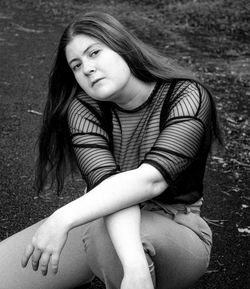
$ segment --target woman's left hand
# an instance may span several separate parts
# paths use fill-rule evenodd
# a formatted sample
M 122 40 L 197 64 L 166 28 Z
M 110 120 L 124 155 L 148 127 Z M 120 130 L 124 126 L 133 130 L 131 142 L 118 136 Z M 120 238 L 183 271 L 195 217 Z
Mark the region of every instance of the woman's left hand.
M 49 263 L 51 262 L 52 268 L 52 272 L 56 274 L 58 270 L 59 262 L 60 255 L 65 244 L 67 239 L 68 234 L 68 230 L 66 226 L 63 222 L 61 218 L 54 213 L 41 225 L 34 235 L 30 244 L 28 244 L 22 258 L 21 263 L 25 268 L 31 258 L 33 270 L 37 272 L 39 264 L 43 275 L 47 275 Z

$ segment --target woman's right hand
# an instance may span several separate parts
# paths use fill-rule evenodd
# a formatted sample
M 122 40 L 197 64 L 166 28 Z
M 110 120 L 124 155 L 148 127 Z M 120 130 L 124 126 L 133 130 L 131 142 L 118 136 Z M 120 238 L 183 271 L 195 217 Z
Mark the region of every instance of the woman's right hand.
M 66 242 L 68 234 L 68 230 L 67 226 L 63 223 L 63 218 L 54 213 L 39 227 L 32 239 L 30 244 L 28 244 L 24 253 L 22 257 L 21 263 L 23 267 L 26 267 L 30 259 L 34 271 L 36 271 L 40 265 L 43 276 L 47 274 L 49 263 L 53 264 L 52 265 L 52 271 L 57 274 L 59 263 L 60 255 L 63 248 Z

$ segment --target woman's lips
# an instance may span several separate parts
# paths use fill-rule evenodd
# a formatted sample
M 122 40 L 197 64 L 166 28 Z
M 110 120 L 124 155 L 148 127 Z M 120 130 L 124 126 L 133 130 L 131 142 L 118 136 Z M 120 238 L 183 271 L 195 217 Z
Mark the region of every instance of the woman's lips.
M 99 78 L 95 80 L 92 82 L 92 87 L 101 80 L 105 78 Z

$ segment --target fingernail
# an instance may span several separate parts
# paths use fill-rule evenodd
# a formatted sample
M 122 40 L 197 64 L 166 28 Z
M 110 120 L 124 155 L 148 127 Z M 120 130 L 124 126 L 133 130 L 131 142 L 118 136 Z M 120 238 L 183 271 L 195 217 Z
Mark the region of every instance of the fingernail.
M 54 269 L 52 270 L 54 274 L 57 274 L 58 270 L 59 269 Z

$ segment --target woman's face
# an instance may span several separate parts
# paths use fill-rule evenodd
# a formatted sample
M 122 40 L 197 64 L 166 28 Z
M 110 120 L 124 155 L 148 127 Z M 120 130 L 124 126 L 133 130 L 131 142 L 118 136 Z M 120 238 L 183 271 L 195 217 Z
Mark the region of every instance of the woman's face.
M 128 88 L 130 82 L 133 77 L 131 73 L 130 69 L 125 61 L 121 56 L 97 39 L 82 34 L 75 36 L 72 40 L 66 47 L 66 58 L 68 63 L 74 74 L 76 80 L 82 89 L 91 97 L 97 100 L 113 101 L 119 103 L 119 98 L 123 97 L 129 89 Z

